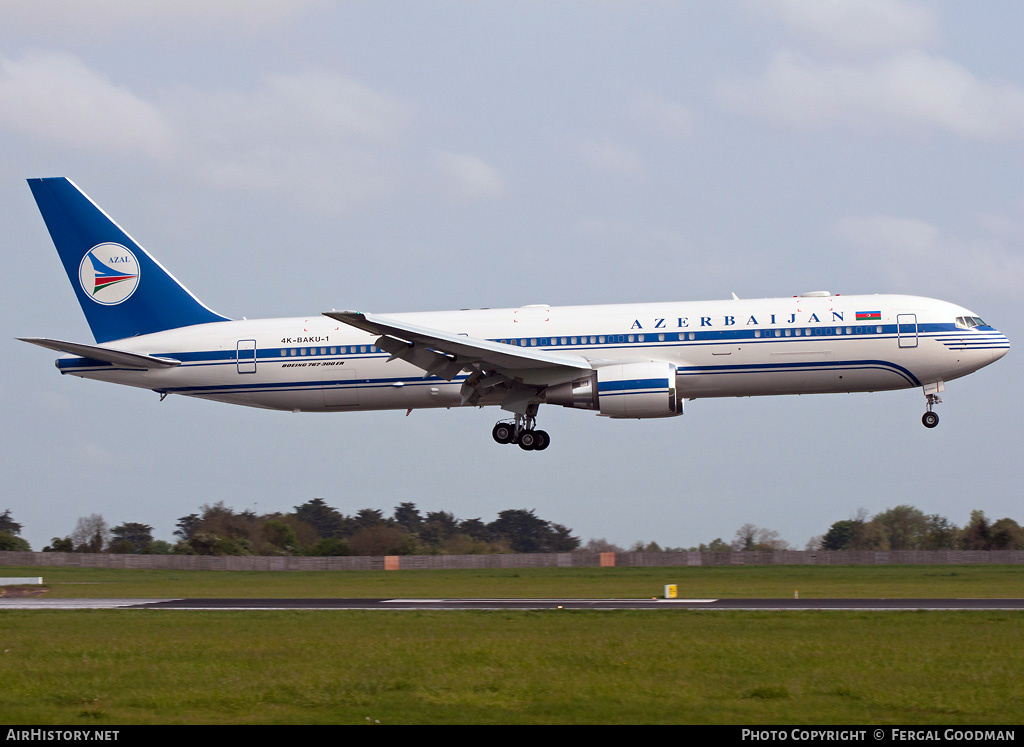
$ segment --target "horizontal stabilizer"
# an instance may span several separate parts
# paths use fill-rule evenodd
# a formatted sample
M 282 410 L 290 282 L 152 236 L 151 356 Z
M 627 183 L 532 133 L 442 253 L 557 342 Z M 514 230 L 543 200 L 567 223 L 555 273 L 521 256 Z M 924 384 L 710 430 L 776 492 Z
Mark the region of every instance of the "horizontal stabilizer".
M 113 364 L 119 366 L 134 368 L 167 368 L 180 365 L 181 361 L 173 359 L 123 351 L 92 345 L 42 338 L 16 338 L 23 341 L 53 350 Z

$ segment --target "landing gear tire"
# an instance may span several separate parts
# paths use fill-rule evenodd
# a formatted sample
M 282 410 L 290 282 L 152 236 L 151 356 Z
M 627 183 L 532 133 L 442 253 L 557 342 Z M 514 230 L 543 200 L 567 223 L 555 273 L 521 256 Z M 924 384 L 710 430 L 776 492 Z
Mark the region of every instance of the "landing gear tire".
M 492 431 L 492 436 L 495 441 L 500 444 L 508 444 L 514 440 L 515 432 L 514 425 L 507 423 L 502 423 L 498 422 L 494 427 Z
M 518 439 L 518 444 L 520 448 L 527 451 L 534 450 L 537 448 L 538 440 L 536 432 L 530 430 L 526 430 L 521 432 Z
M 927 428 L 933 428 L 937 426 L 939 422 L 939 416 L 935 412 L 929 411 L 922 416 L 922 423 Z
M 541 451 L 547 448 L 550 444 L 550 438 L 547 432 L 542 430 L 538 430 L 533 432 L 536 439 L 536 442 L 533 449 L 537 451 Z

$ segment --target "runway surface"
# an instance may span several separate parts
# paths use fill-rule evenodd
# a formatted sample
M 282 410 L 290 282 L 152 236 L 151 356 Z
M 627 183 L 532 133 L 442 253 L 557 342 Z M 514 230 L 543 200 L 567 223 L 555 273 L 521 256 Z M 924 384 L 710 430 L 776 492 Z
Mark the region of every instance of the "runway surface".
M 142 609 L 165 610 L 354 610 L 400 611 L 405 610 L 546 610 L 555 609 L 578 610 L 711 610 L 744 611 L 784 610 L 797 611 L 860 610 L 890 611 L 925 610 L 1024 610 L 1024 599 L 68 599 L 0 598 L 0 609 Z

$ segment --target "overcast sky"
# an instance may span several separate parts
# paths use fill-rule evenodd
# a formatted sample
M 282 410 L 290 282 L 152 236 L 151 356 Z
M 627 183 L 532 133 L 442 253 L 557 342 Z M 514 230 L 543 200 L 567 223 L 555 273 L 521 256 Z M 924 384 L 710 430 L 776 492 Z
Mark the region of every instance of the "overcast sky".
M 964 525 L 972 508 L 1022 521 L 1020 351 L 946 388 L 937 430 L 923 429 L 921 391 L 693 401 L 679 419 L 619 422 L 557 407 L 541 408 L 540 424 L 553 438 L 545 453 L 498 446 L 489 437 L 498 409 L 325 415 L 278 413 L 175 397 L 58 375 L 52 353 L 12 339 L 34 335 L 93 341 L 25 182 L 30 177 L 67 175 L 210 307 L 233 318 L 295 316 L 348 307 L 379 313 L 444 309 L 786 296 L 812 290 L 852 293 L 896 292 L 936 297 L 966 306 L 1021 345 L 1024 278 L 1024 5 L 1015 0 L 977 4 L 888 0 L 736 0 L 732 2 L 301 2 L 297 0 L 180 0 L 146 3 L 0 0 L 0 239 L 9 276 L 2 297 L 2 498 L 34 550 L 72 531 L 79 516 L 100 512 L 110 524 L 144 522 L 169 541 L 177 519 L 219 499 L 238 509 L 286 511 L 317 496 L 345 513 L 412 503 L 490 522 L 505 508 L 529 508 L 587 538 L 678 547 L 731 538 L 744 522 L 773 529 L 796 548 L 862 508 L 872 514 L 905 502 Z

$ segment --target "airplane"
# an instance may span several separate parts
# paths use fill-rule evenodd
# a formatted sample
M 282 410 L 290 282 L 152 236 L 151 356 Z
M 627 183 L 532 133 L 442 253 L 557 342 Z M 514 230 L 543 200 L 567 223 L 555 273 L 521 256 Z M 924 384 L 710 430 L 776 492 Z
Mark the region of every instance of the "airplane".
M 539 303 L 513 308 L 382 314 L 334 310 L 304 317 L 234 321 L 205 306 L 68 178 L 28 179 L 33 195 L 94 336 L 95 345 L 37 337 L 17 339 L 67 354 L 55 361 L 60 373 L 153 390 L 163 398 L 175 394 L 274 410 L 331 412 L 496 406 L 511 414 L 492 428 L 493 440 L 529 451 L 547 449 L 551 437 L 536 426 L 540 404 L 587 410 L 616 420 L 681 416 L 685 399 L 892 390 L 921 387 L 927 402 L 922 424 L 933 429 L 940 420 L 934 410 L 947 383 L 999 360 L 1010 349 L 1007 338 L 968 309 L 941 300 L 905 295 L 845 295 L 816 291 L 783 298 L 628 304 L 558 307 Z

